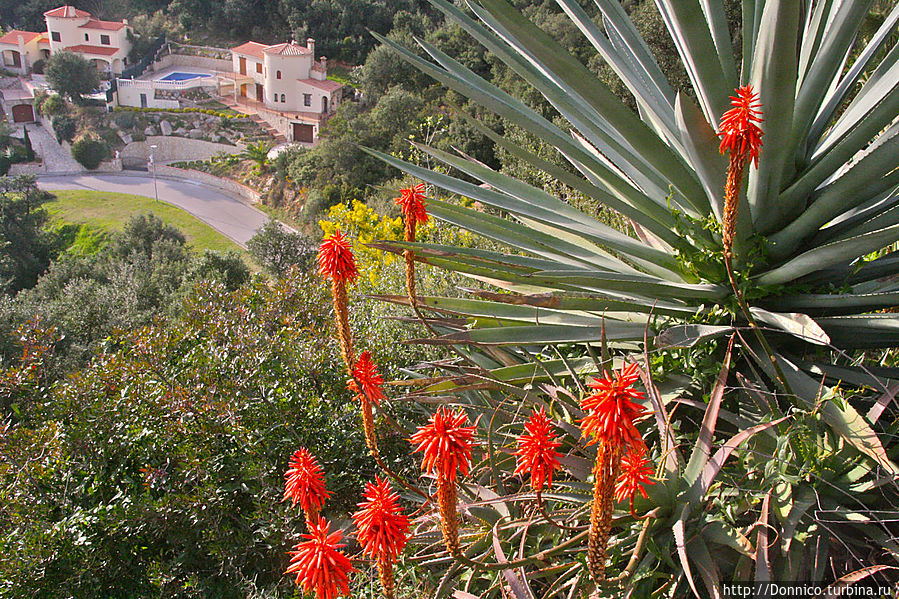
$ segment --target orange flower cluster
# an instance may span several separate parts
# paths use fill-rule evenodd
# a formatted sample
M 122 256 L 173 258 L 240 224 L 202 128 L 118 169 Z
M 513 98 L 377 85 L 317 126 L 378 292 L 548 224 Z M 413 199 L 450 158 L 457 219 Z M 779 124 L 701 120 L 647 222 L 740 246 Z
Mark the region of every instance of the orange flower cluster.
M 423 224 L 428 221 L 428 215 L 424 201 L 424 184 L 417 184 L 409 188 L 400 190 L 400 197 L 394 199 L 396 205 L 400 206 L 406 222 L 414 225 Z
M 656 484 L 648 478 L 653 475 L 653 470 L 650 465 L 650 461 L 645 456 L 645 446 L 641 446 L 628 452 L 621 460 L 621 470 L 615 486 L 615 501 L 620 502 L 630 501 L 632 513 L 634 497 L 638 491 L 645 500 L 648 496 L 644 486 Z
M 320 517 L 317 523 L 309 523 L 309 533 L 301 535 L 306 540 L 296 545 L 293 551 L 289 552 L 291 559 L 286 574 L 296 573 L 296 584 L 302 586 L 306 592 L 314 591 L 317 599 L 333 599 L 339 596 L 349 594 L 348 573 L 354 570 L 349 559 L 338 550 L 346 545 L 340 544 L 342 533 L 339 529 L 331 532 L 329 522 Z
M 424 452 L 423 468 L 428 474 L 436 472 L 438 479 L 453 484 L 456 479 L 456 472 L 460 471 L 463 476 L 467 475 L 470 466 L 472 443 L 475 427 L 463 427 L 468 418 L 464 411 L 453 412 L 441 406 L 432 417 L 427 425 L 420 427 L 410 440 L 416 447 L 414 452 Z
M 525 431 L 517 440 L 518 449 L 515 453 L 516 457 L 516 466 L 515 474 L 522 474 L 529 473 L 532 488 L 537 492 L 541 492 L 545 486 L 551 487 L 554 469 L 560 469 L 559 455 L 556 449 L 562 444 L 554 440 L 555 436 L 550 419 L 545 415 L 545 411 L 542 407 L 539 411 L 535 410 L 525 425 Z
M 289 468 L 285 474 L 286 483 L 283 501 L 290 499 L 295 507 L 299 503 L 307 517 L 307 524 L 314 522 L 324 502 L 331 494 L 326 490 L 322 468 L 314 457 L 304 448 L 299 448 L 292 456 L 289 463 Z
M 358 271 L 349 241 L 340 231 L 336 231 L 333 235 L 324 240 L 319 249 L 318 258 L 319 271 L 322 276 L 339 282 L 351 283 L 358 277 Z
M 348 382 L 348 387 L 356 394 L 359 399 L 366 399 L 371 402 L 376 406 L 380 406 L 380 400 L 386 398 L 381 388 L 383 384 L 383 379 L 378 372 L 377 365 L 373 362 L 370 351 L 364 351 L 360 356 L 353 369 L 353 379 Z
M 764 121 L 761 117 L 761 105 L 758 98 L 751 85 L 736 88 L 736 95 L 730 98 L 733 107 L 723 114 L 720 122 L 718 135 L 722 138 L 719 148 L 719 153 L 746 154 L 758 166 L 759 152 L 762 145 L 761 137 L 764 131 L 756 124 Z
M 358 504 L 361 509 L 352 515 L 358 531 L 357 538 L 365 555 L 375 559 L 387 559 L 394 562 L 405 546 L 409 536 L 409 521 L 398 504 L 399 495 L 394 492 L 387 481 L 377 476 L 374 483 L 366 483 L 364 497 L 365 501 Z
M 600 441 L 611 447 L 635 446 L 643 444 L 642 437 L 633 422 L 644 414 L 644 408 L 632 401 L 644 398 L 644 394 L 633 389 L 632 386 L 639 378 L 636 364 L 632 364 L 613 375 L 606 373 L 603 378 L 595 378 L 588 386 L 596 391 L 582 400 L 581 407 L 589 413 L 582 421 L 581 425 L 584 435 L 590 438 L 588 445 Z

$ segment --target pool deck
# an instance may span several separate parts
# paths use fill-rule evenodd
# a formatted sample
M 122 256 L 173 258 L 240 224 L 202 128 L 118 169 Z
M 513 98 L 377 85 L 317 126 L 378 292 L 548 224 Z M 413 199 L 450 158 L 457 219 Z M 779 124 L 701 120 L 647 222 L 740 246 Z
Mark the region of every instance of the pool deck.
M 211 70 L 197 67 L 174 66 L 153 72 L 148 72 L 137 78 L 140 80 L 158 80 L 172 73 L 182 73 L 203 74 L 209 77 L 214 77 L 214 74 Z M 201 81 L 201 78 L 196 78 L 187 81 Z

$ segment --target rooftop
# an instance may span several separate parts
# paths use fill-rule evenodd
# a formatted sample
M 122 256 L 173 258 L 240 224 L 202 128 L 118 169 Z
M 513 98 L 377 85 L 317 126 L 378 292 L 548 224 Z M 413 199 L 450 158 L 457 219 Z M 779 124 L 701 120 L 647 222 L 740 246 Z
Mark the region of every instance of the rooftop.
M 233 48 L 232 49 L 233 53 L 249 55 L 254 57 L 263 58 L 263 51 L 269 46 L 255 42 L 250 41 Z
M 335 91 L 343 86 L 339 83 L 330 80 L 304 79 L 299 79 L 298 82 L 304 84 L 314 87 L 329 93 Z
M 18 36 L 22 36 L 24 43 L 28 43 L 42 35 L 41 33 L 31 32 L 13 29 L 1 37 L 0 38 L 0 44 L 7 44 L 18 45 Z
M 125 27 L 125 22 L 105 21 L 95 19 L 91 19 L 79 27 L 80 28 L 95 29 L 100 30 L 117 31 Z
M 44 17 L 75 18 L 91 17 L 90 13 L 65 4 L 64 6 L 45 12 Z
M 70 51 L 84 54 L 88 54 L 104 56 L 109 56 L 118 52 L 120 48 L 105 46 L 98 46 L 83 44 L 72 46 L 65 48 L 65 49 Z
M 299 45 L 295 43 L 282 43 L 270 46 L 269 46 L 263 50 L 263 53 L 290 56 L 295 56 L 311 54 L 311 50 L 304 46 Z

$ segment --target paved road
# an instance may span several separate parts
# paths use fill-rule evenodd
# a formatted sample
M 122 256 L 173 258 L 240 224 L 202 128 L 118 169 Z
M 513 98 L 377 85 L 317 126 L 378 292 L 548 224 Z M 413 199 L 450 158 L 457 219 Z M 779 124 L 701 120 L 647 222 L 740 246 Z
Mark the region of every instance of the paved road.
M 243 247 L 254 234 L 269 218 L 266 214 L 241 202 L 219 190 L 193 182 L 158 178 L 157 182 L 159 199 L 187 211 Z M 150 176 L 112 175 L 69 175 L 40 177 L 37 185 L 46 190 L 92 190 L 104 192 L 125 193 L 154 198 L 154 181 Z

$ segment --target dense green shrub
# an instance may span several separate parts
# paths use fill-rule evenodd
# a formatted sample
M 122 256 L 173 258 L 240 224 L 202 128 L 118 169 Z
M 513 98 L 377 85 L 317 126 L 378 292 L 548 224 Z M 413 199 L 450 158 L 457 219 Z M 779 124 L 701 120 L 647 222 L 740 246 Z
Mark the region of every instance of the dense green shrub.
M 96 169 L 109 155 L 109 147 L 105 141 L 94 136 L 86 135 L 74 141 L 71 151 L 73 158 L 86 168 L 90 170 Z
M 59 94 L 51 94 L 40 104 L 40 113 L 51 117 L 67 113 L 68 111 L 68 106 L 64 99 Z
M 0 409 L 5 416 L 14 401 L 18 414 L 0 442 L 3 452 L 24 466 L 14 471 L 0 466 L 0 481 L 7 518 L 0 519 L 0 596 L 144 597 L 294 597 L 294 583 L 284 575 L 287 549 L 299 540 L 298 510 L 281 501 L 287 457 L 301 445 L 313 447 L 326 472 L 328 488 L 333 494 L 325 506 L 326 516 L 342 518 L 355 509 L 363 482 L 373 476 L 376 464 L 366 454 L 358 423 L 358 411 L 345 387 L 346 373 L 334 358 L 338 345 L 326 332 L 331 324 L 330 300 L 321 282 L 295 271 L 273 284 L 259 280 L 231 294 L 215 284 L 202 284 L 184 300 L 182 316 L 127 333 L 113 333 L 105 343 L 105 351 L 80 373 L 45 389 L 55 336 L 41 327 L 27 326 L 18 334 L 28 359 L 0 377 Z M 398 355 L 400 328 L 366 316 L 358 329 L 359 338 L 367 338 L 388 375 L 399 361 L 414 359 L 415 354 Z M 408 465 L 404 434 L 389 432 L 382 438 L 381 453 L 397 470 Z M 372 313 L 371 306 L 357 306 L 360 314 Z
M 292 266 L 299 266 L 304 269 L 309 267 L 317 252 L 317 244 L 307 237 L 287 230 L 276 221 L 270 220 L 248 241 L 247 248 L 255 260 L 269 273 L 278 276 L 283 276 Z
M 11 162 L 8 156 L 4 155 L 5 154 L 0 154 L 0 176 L 4 176 L 7 175 L 11 166 Z
M 46 59 L 39 59 L 33 63 L 31 68 L 33 73 L 38 74 L 44 74 L 44 70 L 46 65 Z
M 35 160 L 35 154 L 31 140 L 28 132 L 27 127 L 23 127 L 23 144 L 25 151 L 25 162 L 31 162 Z
M 69 115 L 65 114 L 61 114 L 52 118 L 51 124 L 58 142 L 67 141 L 72 141 L 76 133 L 78 124 L 76 119 Z
M 41 205 L 50 197 L 47 193 L 37 188 L 34 176 L 21 176 L 14 178 L 0 178 L 0 294 L 10 295 L 34 285 L 38 278 L 47 268 L 58 252 L 58 240 L 55 235 L 44 230 L 49 217 Z

